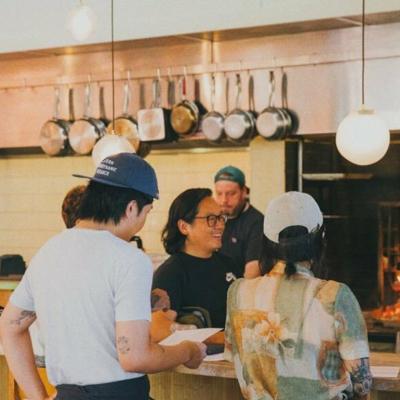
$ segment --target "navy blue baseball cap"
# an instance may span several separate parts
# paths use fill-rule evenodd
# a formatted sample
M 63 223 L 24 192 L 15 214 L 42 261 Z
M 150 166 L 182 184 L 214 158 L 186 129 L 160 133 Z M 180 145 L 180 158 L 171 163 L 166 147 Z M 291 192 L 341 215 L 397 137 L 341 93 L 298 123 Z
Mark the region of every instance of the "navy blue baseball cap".
M 133 153 L 121 153 L 107 157 L 99 164 L 93 177 L 76 174 L 72 175 L 79 178 L 86 178 L 92 181 L 111 186 L 137 190 L 153 198 L 158 199 L 159 195 L 157 179 L 154 169 L 145 160 Z

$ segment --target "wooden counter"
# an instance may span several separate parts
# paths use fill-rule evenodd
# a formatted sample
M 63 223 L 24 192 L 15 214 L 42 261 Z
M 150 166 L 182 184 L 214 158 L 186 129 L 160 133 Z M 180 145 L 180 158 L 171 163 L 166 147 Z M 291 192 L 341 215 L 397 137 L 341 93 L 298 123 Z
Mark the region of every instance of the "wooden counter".
M 235 376 L 235 372 L 232 364 L 225 361 L 217 362 L 204 362 L 198 369 L 194 370 L 181 366 L 171 371 L 150 375 L 151 389 L 151 396 L 156 400 L 243 400 L 238 383 Z M 371 396 L 371 400 L 400 400 L 400 377 L 395 378 L 374 378 L 373 383 L 373 391 Z M 388 353 L 371 353 L 371 365 L 376 366 L 382 365 L 389 366 L 400 366 L 400 354 Z M 0 400 L 13 400 L 7 395 L 8 371 L 4 356 L 0 356 Z
M 204 362 L 198 369 L 194 370 L 181 366 L 171 371 L 150 375 L 151 389 L 151 396 L 156 400 L 242 400 L 239 386 L 237 382 L 233 365 L 225 361 L 217 362 Z M 396 378 L 374 378 L 371 400 L 400 400 L 400 376 Z M 371 352 L 370 359 L 372 366 L 400 366 L 400 354 L 377 352 Z M 4 356 L 0 355 L 0 400 L 14 400 L 7 395 L 8 369 Z M 12 291 L 19 282 L 14 280 L 0 280 L 0 306 L 5 306 Z

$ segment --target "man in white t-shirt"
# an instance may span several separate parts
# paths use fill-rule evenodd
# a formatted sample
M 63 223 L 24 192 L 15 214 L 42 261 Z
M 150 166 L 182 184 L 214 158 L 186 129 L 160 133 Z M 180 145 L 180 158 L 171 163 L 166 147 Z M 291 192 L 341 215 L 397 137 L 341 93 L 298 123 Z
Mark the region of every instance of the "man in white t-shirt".
M 155 172 L 149 164 L 134 154 L 123 153 L 104 159 L 92 177 L 78 176 L 91 179 L 81 203 L 76 227 L 64 231 L 50 239 L 33 258 L 20 284 L 13 294 L 0 320 L 0 333 L 7 361 L 16 380 L 30 400 L 48 400 L 48 395 L 37 373 L 28 328 L 35 320 L 39 322 L 46 350 L 46 364 L 49 380 L 57 389 L 57 400 L 93 400 L 97 399 L 120 400 L 147 400 L 149 395 L 149 384 L 145 374 L 172 368 L 182 363 L 191 368 L 196 368 L 205 356 L 205 345 L 200 343 L 184 342 L 176 346 L 161 346 L 150 341 L 150 323 L 151 315 L 150 296 L 152 276 L 152 266 L 149 257 L 129 244 L 129 239 L 143 227 L 154 198 L 158 198 L 158 190 Z

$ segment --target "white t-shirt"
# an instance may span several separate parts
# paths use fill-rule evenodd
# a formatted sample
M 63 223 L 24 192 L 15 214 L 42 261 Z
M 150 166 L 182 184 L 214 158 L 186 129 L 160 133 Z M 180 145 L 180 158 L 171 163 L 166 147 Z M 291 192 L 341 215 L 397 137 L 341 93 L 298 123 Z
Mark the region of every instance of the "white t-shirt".
M 11 297 L 10 302 L 20 308 L 36 312 L 45 348 L 46 366 L 49 379 L 53 385 L 66 384 L 76 384 L 81 385 L 107 383 L 138 377 L 142 374 L 124 372 L 118 361 L 115 336 L 115 321 L 151 320 L 150 296 L 152 279 L 152 266 L 150 258 L 141 251 L 106 231 L 73 228 L 62 232 L 48 241 L 33 258 L 21 282 Z

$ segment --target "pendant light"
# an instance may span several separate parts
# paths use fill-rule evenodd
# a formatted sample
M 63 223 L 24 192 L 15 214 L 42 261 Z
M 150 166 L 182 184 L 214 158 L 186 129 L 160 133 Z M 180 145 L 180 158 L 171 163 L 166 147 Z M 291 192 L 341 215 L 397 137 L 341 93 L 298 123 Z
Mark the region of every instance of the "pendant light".
M 365 25 L 365 0 L 362 0 L 362 104 L 360 110 L 351 112 L 340 124 L 336 136 L 336 145 L 339 152 L 343 157 L 352 163 L 359 165 L 370 165 L 380 160 L 386 153 L 388 149 L 390 141 L 390 133 L 386 125 L 384 120 L 377 115 L 374 110 L 365 107 Z
M 100 164 L 103 159 L 109 156 L 124 152 L 135 153 L 134 147 L 132 145 L 125 137 L 115 134 L 114 128 L 115 118 L 115 79 L 114 56 L 114 0 L 111 0 L 111 48 L 112 70 L 112 128 L 111 133 L 106 133 L 95 145 L 92 152 L 93 161 L 96 167 Z
M 84 41 L 91 35 L 94 30 L 96 22 L 96 16 L 92 9 L 88 5 L 84 4 L 81 0 L 78 6 L 71 11 L 67 19 L 67 27 L 73 36 L 77 41 Z

